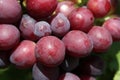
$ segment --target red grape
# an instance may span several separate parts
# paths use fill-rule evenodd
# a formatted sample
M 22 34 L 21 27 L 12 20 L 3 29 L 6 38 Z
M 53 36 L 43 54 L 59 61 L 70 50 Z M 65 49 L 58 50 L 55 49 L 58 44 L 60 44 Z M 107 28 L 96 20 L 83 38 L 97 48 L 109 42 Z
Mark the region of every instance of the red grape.
M 120 17 L 114 17 L 116 18 L 111 18 L 106 21 L 103 23 L 103 27 L 105 27 L 110 33 L 111 34 L 114 41 L 120 41 Z
M 70 26 L 71 30 L 82 30 L 80 31 L 88 32 L 91 28 L 93 24 L 94 21 L 94 17 L 91 11 L 85 7 L 80 7 L 72 11 L 68 18 L 69 18 L 70 24 L 71 28 Z
M 93 47 L 94 45 L 93 50 L 95 52 L 104 52 L 109 49 L 109 48 L 112 44 L 112 37 L 106 28 L 99 26 L 93 26 L 93 27 L 88 33 L 88 34 L 91 38 L 93 42 Z
M 75 4 L 71 1 L 61 1 L 63 2 L 59 2 L 55 11 L 57 13 L 55 14 L 62 13 L 67 17 L 68 17 L 71 12 L 75 9 Z
M 58 4 L 57 0 L 26 0 L 26 7 L 28 11 L 28 12 L 33 18 L 38 19 L 45 18 L 49 16 L 53 13 L 57 6 L 57 2 Z
M 63 15 L 65 14 L 59 13 L 58 13 L 56 17 L 55 16 L 51 22 L 51 29 L 53 32 L 53 34 L 59 37 L 62 37 L 69 31 L 70 27 L 70 23 L 66 16 Z
M 111 5 L 110 1 L 106 0 L 88 0 L 87 6 L 89 10 L 90 9 L 91 10 L 96 18 L 101 18 L 107 15 L 111 9 Z
M 4 24 L 7 23 L 16 23 L 21 17 L 22 11 L 21 6 L 18 2 L 18 0 L 0 0 L 0 23 Z
M 64 44 L 61 40 L 54 36 L 45 36 L 47 37 L 42 37 L 37 43 L 35 50 L 35 52 L 37 60 L 46 66 L 51 67 L 57 66 L 62 63 L 63 59 L 64 61 L 65 52 L 65 48 Z
M 0 24 L 0 50 L 7 50 L 11 49 L 16 46 L 19 42 L 20 37 L 20 33 L 18 29 L 17 30 L 16 26 L 8 24 Z
M 36 61 L 35 55 L 34 51 L 35 47 L 36 44 L 32 41 L 28 40 L 25 40 L 21 41 L 21 42 L 18 46 L 13 52 L 10 57 L 11 64 L 12 63 L 16 65 L 16 67 L 21 68 L 29 68 L 33 66 L 33 65 Z
M 38 40 L 38 38 L 34 33 L 35 23 L 38 21 L 35 20 L 27 14 L 24 14 L 22 17 L 19 28 L 21 32 L 22 37 L 25 39 L 34 41 Z
M 72 56 L 79 57 L 81 57 L 89 55 L 92 50 L 93 46 L 92 42 L 88 35 L 85 33 L 81 31 L 77 30 L 71 30 L 73 31 L 69 31 L 63 38 L 64 39 L 62 39 L 65 45 L 68 52 L 66 53 Z
M 50 24 L 44 21 L 40 21 L 36 23 L 35 26 L 34 30 L 34 34 L 40 38 L 44 36 L 49 36 L 52 32 Z

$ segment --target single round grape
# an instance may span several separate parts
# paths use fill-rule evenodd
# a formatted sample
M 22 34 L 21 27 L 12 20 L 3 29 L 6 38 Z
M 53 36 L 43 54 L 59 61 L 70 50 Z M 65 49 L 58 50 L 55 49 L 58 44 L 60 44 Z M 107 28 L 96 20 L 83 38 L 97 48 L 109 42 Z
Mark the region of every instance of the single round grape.
M 69 51 L 66 53 L 72 56 L 79 57 L 84 57 L 88 55 L 89 55 L 93 48 L 93 44 L 92 41 L 89 36 L 85 33 L 81 31 L 77 30 L 71 30 L 73 31 L 69 31 L 63 38 L 64 39 L 62 39 L 65 45 L 67 51 Z
M 105 16 L 109 13 L 111 9 L 111 5 L 110 1 L 106 0 L 88 0 L 87 5 L 88 9 L 90 9 L 93 13 L 96 18 L 101 18 Z
M 35 23 L 38 22 L 27 14 L 23 14 L 20 24 L 19 28 L 21 32 L 22 37 L 25 39 L 34 41 L 38 40 L 38 38 L 34 33 Z
M 93 42 L 93 51 L 96 52 L 104 52 L 108 50 L 112 44 L 113 40 L 112 42 L 112 37 L 106 28 L 99 26 L 93 26 L 93 27 L 88 33 L 88 34 L 91 38 Z
M 49 36 L 52 32 L 50 24 L 44 21 L 40 21 L 35 24 L 34 33 L 35 35 L 41 38 L 41 37 L 45 36 Z
M 72 30 L 80 30 L 86 32 L 88 32 L 91 28 L 94 22 L 94 18 L 93 14 L 88 8 L 84 7 L 80 7 L 72 11 L 68 18 L 69 18 L 70 24 L 71 31 Z
M 0 0 L 0 24 L 7 24 L 5 23 L 10 24 L 15 23 L 19 20 L 20 20 L 22 12 L 21 6 L 18 2 L 18 0 Z
M 65 54 L 65 46 L 63 42 L 61 40 L 54 36 L 46 36 L 44 37 L 43 37 L 37 42 L 35 50 L 36 57 L 38 62 L 39 62 L 46 66 L 51 67 L 57 66 L 61 64 L 63 62 Z
M 22 69 L 26 68 L 29 68 L 33 66 L 36 61 L 35 54 L 34 50 L 36 45 L 35 42 L 28 40 L 25 40 L 21 41 L 21 42 L 17 47 L 15 50 L 14 49 L 10 57 L 10 62 L 14 64 L 15 65 L 17 65 L 15 66 Z
M 114 17 L 116 18 L 111 18 L 106 21 L 103 23 L 103 27 L 105 27 L 110 33 L 111 34 L 114 41 L 120 41 L 120 17 Z
M 18 29 L 17 30 L 16 26 L 9 24 L 0 24 L 0 50 L 9 50 L 13 48 L 19 43 L 20 39 L 20 33 Z
M 67 18 L 71 12 L 75 9 L 75 4 L 71 1 L 62 1 L 58 3 L 56 10 L 55 9 L 56 14 L 61 13 L 63 13 Z
M 57 37 L 62 37 L 69 31 L 70 27 L 70 22 L 69 21 L 65 15 L 61 13 L 58 13 L 56 17 L 55 16 L 51 22 L 51 29 L 54 35 L 59 36 Z
M 26 0 L 26 8 L 28 13 L 34 18 L 38 20 L 38 19 L 45 18 L 49 16 L 53 13 L 56 8 L 58 3 L 57 0 Z

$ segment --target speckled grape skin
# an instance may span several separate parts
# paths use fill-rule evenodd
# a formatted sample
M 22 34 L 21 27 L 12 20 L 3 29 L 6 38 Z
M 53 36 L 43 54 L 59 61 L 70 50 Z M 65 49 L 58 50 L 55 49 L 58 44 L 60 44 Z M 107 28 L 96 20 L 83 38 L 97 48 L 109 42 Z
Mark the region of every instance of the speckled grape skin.
M 93 27 L 88 33 L 88 34 L 91 38 L 93 42 L 93 47 L 94 45 L 93 50 L 95 52 L 104 52 L 108 50 L 112 44 L 113 40 L 112 42 L 112 37 L 108 31 L 108 30 L 103 27 L 99 26 L 93 26 Z
M 103 23 L 103 27 L 105 27 L 110 33 L 111 34 L 114 41 L 120 41 L 120 17 L 114 17 L 116 18 L 111 18 L 106 21 Z
M 34 18 L 38 20 L 42 18 L 45 18 L 49 16 L 53 13 L 56 8 L 58 3 L 57 0 L 26 0 L 26 8 L 29 14 Z
M 16 27 L 16 26 L 9 24 L 0 24 L 0 50 L 8 50 L 13 48 L 19 43 L 20 39 L 20 32 L 19 31 Z
M 66 53 L 72 56 L 79 57 L 84 57 L 88 55 L 89 55 L 93 48 L 93 45 L 91 40 L 89 36 L 85 33 L 81 31 L 77 30 L 71 30 L 73 31 L 69 31 L 62 39 L 62 40 L 64 43 L 67 51 L 69 51 Z
M 24 69 L 29 68 L 31 68 L 34 64 L 36 61 L 34 50 L 36 45 L 36 43 L 32 41 L 28 40 L 25 40 L 21 41 L 21 42 L 18 46 L 12 53 L 10 57 L 10 62 L 16 66 L 18 68 Z
M 64 59 L 65 53 L 65 48 L 64 44 L 61 40 L 54 36 L 45 36 L 47 37 L 42 37 L 37 43 L 35 50 L 35 54 L 36 54 L 37 61 L 41 62 L 43 65 L 50 67 L 52 67 L 60 65 Z
M 21 17 L 22 11 L 21 6 L 18 2 L 18 0 L 0 0 L 0 23 L 5 24 L 7 23 L 8 24 L 16 23 Z
M 94 18 L 93 14 L 90 10 L 85 7 L 82 7 L 78 8 L 72 11 L 68 18 L 70 22 L 70 26 L 71 30 L 80 30 L 86 32 L 88 32 L 91 28 L 94 22 Z
M 101 18 L 107 15 L 111 9 L 111 5 L 110 1 L 106 0 L 88 0 L 87 6 L 89 10 L 90 9 L 91 10 L 96 18 Z

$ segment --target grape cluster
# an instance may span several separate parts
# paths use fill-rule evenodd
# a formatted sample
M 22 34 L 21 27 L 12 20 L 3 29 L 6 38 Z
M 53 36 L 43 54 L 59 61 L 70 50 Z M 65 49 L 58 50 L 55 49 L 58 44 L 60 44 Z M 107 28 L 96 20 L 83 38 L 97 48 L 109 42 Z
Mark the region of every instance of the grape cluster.
M 96 77 L 102 74 L 105 68 L 105 64 L 103 59 L 98 55 L 106 52 L 111 46 L 113 42 L 120 42 L 120 18 L 118 15 L 111 17 L 108 15 L 112 15 L 115 13 L 116 9 L 115 1 L 117 2 L 117 0 L 82 0 L 79 3 L 79 0 L 0 0 L 0 57 L 0 68 L 5 68 L 10 66 L 8 65 L 13 65 L 17 68 L 23 70 L 21 69 L 25 69 L 32 68 L 32 76 L 33 80 L 96 80 Z

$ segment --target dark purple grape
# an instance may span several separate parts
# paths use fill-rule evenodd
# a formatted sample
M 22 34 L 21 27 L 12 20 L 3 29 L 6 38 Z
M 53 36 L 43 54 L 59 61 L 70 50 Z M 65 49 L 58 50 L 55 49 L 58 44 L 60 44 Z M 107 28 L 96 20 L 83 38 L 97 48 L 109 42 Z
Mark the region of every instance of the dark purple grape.
M 79 67 L 75 70 L 80 73 L 77 74 L 82 75 L 87 75 L 98 76 L 102 75 L 105 68 L 105 64 L 103 59 L 101 57 L 94 55 L 90 55 L 92 56 L 89 56 L 80 61 L 80 63 Z
M 93 45 L 91 40 L 89 36 L 85 33 L 81 31 L 77 30 L 74 30 L 70 31 L 64 36 L 62 40 L 63 40 L 64 43 L 67 51 L 69 51 L 66 53 L 72 56 L 79 57 L 84 57 L 88 55 L 89 55 L 93 48 Z
M 94 22 L 94 17 L 91 11 L 85 7 L 80 7 L 72 11 L 70 15 L 69 16 L 70 25 L 71 27 L 70 26 L 71 30 L 82 30 L 80 31 L 88 32 L 91 28 Z
M 78 67 L 79 63 L 79 58 L 74 57 L 67 55 L 66 56 L 64 60 L 61 65 L 62 69 L 65 71 L 71 71 Z
M 12 53 L 10 57 L 10 62 L 14 64 L 15 65 L 17 65 L 15 66 L 22 69 L 26 68 L 29 68 L 33 66 L 33 65 L 36 61 L 35 54 L 34 50 L 36 45 L 35 42 L 28 40 L 25 40 L 21 41 L 21 42 L 18 46 Z
M 63 42 L 58 38 L 54 36 L 46 36 L 44 37 L 43 37 L 38 41 L 35 49 L 35 53 L 36 55 L 37 61 L 46 66 L 51 67 L 57 66 L 61 64 L 64 59 L 65 55 L 65 46 Z
M 51 26 L 46 22 L 44 21 L 40 21 L 35 24 L 34 33 L 36 36 L 40 37 L 40 38 L 44 36 L 48 36 L 52 33 L 51 28 Z
M 114 17 L 116 18 L 111 18 L 106 21 L 103 23 L 103 27 L 105 27 L 110 33 L 111 34 L 114 41 L 120 41 L 120 17 Z
M 0 51 L 0 68 L 5 68 L 9 66 L 10 64 L 9 58 L 10 54 L 10 51 Z
M 35 20 L 27 14 L 23 14 L 20 24 L 19 28 L 21 32 L 22 37 L 25 39 L 31 40 L 34 41 L 38 40 L 38 37 L 36 35 L 35 36 L 33 32 L 34 32 L 35 23 L 38 21 Z
M 107 15 L 111 9 L 111 5 L 110 1 L 106 0 L 88 0 L 87 6 L 89 10 L 90 9 L 91 10 L 96 18 L 101 18 Z
M 59 68 L 57 67 L 49 68 L 51 67 L 46 67 L 42 65 L 38 64 L 40 65 L 36 64 L 34 64 L 33 68 L 32 69 L 32 76 L 34 80 L 58 80 L 59 72 Z
M 91 38 L 93 42 L 93 51 L 96 52 L 104 52 L 108 50 L 112 44 L 112 37 L 106 28 L 99 26 L 93 26 L 93 27 L 88 33 L 88 34 Z
M 61 75 L 58 80 L 81 80 L 78 76 L 73 73 L 67 72 L 66 73 Z
M 0 0 L 0 23 L 4 24 L 7 23 L 11 23 L 9 24 L 14 23 L 16 23 L 21 17 L 22 9 L 21 11 L 21 6 L 18 2 L 18 0 Z
M 8 24 L 0 24 L 0 50 L 8 50 L 13 48 L 19 43 L 20 37 L 20 33 L 18 29 L 17 30 L 16 26 Z
M 51 22 L 51 29 L 53 32 L 53 34 L 59 37 L 63 37 L 69 30 L 70 29 L 70 25 L 69 21 L 65 15 L 61 13 L 58 13 L 56 17 L 55 16 Z
M 82 79 L 80 80 L 96 80 L 96 78 L 92 76 L 88 75 L 83 75 L 79 77 Z

